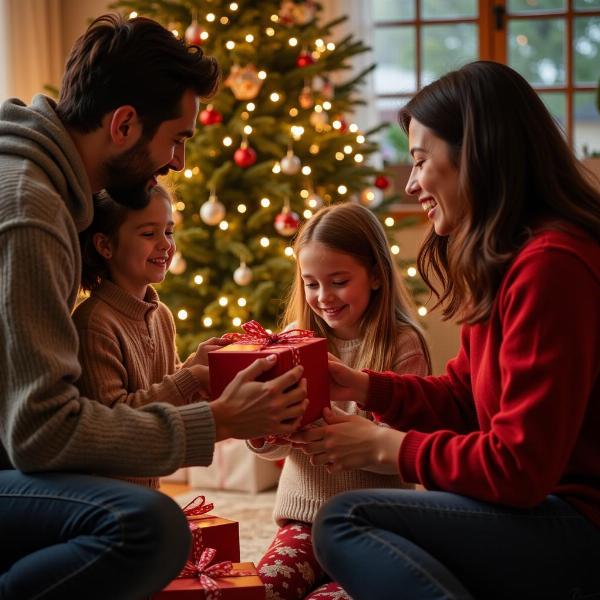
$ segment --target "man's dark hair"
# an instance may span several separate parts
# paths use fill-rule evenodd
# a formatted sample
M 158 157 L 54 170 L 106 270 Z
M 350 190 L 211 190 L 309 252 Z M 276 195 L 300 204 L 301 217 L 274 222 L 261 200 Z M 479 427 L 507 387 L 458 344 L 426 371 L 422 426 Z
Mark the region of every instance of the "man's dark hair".
M 209 98 L 216 90 L 220 74 L 219 68 L 214 58 L 205 56 L 200 48 L 187 45 L 154 20 L 142 17 L 127 20 L 115 13 L 98 17 L 75 43 L 66 64 L 57 110 L 59 116 L 66 125 L 82 133 L 86 133 L 98 128 L 105 115 L 120 106 L 130 105 L 135 108 L 143 124 L 145 137 L 152 136 L 161 122 L 180 117 L 180 101 L 184 92 L 191 90 L 202 98 Z

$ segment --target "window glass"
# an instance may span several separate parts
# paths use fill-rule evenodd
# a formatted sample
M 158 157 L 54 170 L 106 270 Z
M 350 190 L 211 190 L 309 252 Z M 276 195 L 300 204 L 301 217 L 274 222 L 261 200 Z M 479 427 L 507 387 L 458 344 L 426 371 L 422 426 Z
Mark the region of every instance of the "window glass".
M 543 18 L 545 19 L 522 19 L 509 21 L 508 32 L 508 64 L 524 76 L 532 85 L 545 86 L 561 85 L 565 83 L 565 21 L 561 19 Z
M 574 80 L 576 84 L 591 84 L 596 85 L 600 77 L 600 17 L 595 16 L 591 17 L 577 17 L 574 21 L 574 34 L 573 38 L 574 50 Z
M 575 92 L 573 106 L 574 113 L 573 117 L 574 133 L 574 150 L 580 158 L 589 155 L 600 156 L 600 115 L 598 111 L 596 92 Z
M 477 0 L 421 0 L 421 14 L 423 19 L 459 18 L 470 18 L 477 17 Z
M 415 36 L 415 28 L 411 26 L 376 28 L 374 34 L 374 42 L 375 60 L 377 67 L 374 74 L 375 90 L 377 95 L 416 92 Z
M 453 70 L 478 57 L 477 25 L 469 23 L 461 23 L 457 24 L 431 25 L 422 26 L 422 36 L 421 40 L 422 58 L 421 84 L 425 85 L 438 78 L 448 71 Z
M 377 22 L 411 20 L 415 18 L 415 0 L 372 0 L 372 10 L 373 20 Z

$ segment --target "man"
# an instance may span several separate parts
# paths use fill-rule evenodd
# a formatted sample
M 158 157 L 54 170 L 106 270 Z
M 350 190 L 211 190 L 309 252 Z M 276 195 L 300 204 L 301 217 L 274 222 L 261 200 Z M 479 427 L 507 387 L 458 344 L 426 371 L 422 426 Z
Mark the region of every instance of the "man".
M 143 207 L 158 176 L 184 167 L 184 143 L 193 133 L 200 99 L 213 93 L 220 75 L 216 63 L 196 48 L 188 48 L 157 23 L 143 17 L 126 21 L 112 14 L 97 19 L 75 45 L 67 62 L 59 103 L 38 95 L 29 107 L 14 99 L 0 108 L 0 536 L 0 598 L 141 598 L 162 587 L 179 572 L 188 552 L 189 531 L 177 505 L 160 493 L 100 476 L 104 474 L 162 476 L 184 465 L 210 465 L 215 441 L 229 437 L 246 438 L 290 433 L 306 408 L 305 387 L 299 366 L 268 384 L 253 381 L 274 362 L 261 359 L 240 373 L 217 401 L 177 407 L 156 403 L 136 410 L 123 404 L 112 408 L 79 396 L 74 383 L 80 375 L 77 336 L 70 317 L 79 286 L 81 260 L 77 234 L 90 224 L 93 211 L 92 194 L 106 188 L 115 199 L 133 208 Z

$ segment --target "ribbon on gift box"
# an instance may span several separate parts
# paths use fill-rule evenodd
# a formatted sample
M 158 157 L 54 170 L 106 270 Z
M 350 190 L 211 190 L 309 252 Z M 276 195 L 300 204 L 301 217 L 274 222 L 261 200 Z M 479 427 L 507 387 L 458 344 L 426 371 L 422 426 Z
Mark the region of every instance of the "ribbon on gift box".
M 209 517 L 201 517 L 214 509 L 214 503 L 207 503 L 204 495 L 200 495 L 196 497 L 183 508 L 183 512 L 188 520 L 193 519 L 197 520 L 203 518 L 211 518 Z
M 221 592 L 215 579 L 223 577 L 238 577 L 255 575 L 253 571 L 234 570 L 232 561 L 224 561 L 210 565 L 215 556 L 216 550 L 212 548 L 202 548 L 201 545 L 194 542 L 194 561 L 187 561 L 178 578 L 183 578 L 198 577 L 202 588 L 206 591 L 205 596 L 206 600 L 219 600 L 221 597 Z
M 300 340 L 314 337 L 314 332 L 309 330 L 301 329 L 292 329 L 276 334 L 271 334 L 257 321 L 252 320 L 241 325 L 245 333 L 225 333 L 222 338 L 233 343 L 244 344 L 261 345 L 265 348 L 274 345 L 279 345 L 292 344 Z

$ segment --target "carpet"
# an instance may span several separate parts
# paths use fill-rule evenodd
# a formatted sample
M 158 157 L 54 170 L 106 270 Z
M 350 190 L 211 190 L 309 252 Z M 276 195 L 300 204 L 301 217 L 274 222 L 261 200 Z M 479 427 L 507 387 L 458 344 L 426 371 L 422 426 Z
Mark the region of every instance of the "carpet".
M 198 495 L 204 495 L 208 502 L 214 503 L 214 514 L 218 516 L 239 522 L 241 561 L 258 563 L 274 537 L 277 527 L 272 517 L 276 490 L 274 489 L 254 494 L 216 490 L 192 490 L 176 496 L 175 500 L 183 507 Z

